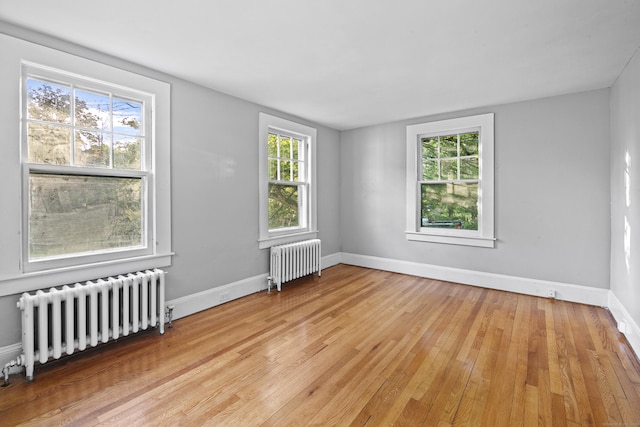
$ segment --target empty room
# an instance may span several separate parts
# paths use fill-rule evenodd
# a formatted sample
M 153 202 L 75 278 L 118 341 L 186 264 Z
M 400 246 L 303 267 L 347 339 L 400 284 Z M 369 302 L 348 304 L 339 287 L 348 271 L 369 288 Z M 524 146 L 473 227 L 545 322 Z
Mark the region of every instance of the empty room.
M 640 2 L 625 0 L 491 0 L 483 1 L 388 0 L 88 1 L 0 0 L 0 369 L 0 425 L 175 425 L 640 426 Z

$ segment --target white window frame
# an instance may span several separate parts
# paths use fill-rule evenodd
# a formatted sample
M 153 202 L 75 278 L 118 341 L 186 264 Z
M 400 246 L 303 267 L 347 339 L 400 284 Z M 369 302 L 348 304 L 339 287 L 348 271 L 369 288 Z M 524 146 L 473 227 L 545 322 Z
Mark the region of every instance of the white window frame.
M 410 125 L 406 129 L 406 156 L 407 161 L 406 176 L 406 201 L 407 205 L 406 220 L 406 238 L 411 241 L 416 241 L 473 246 L 491 248 L 495 247 L 494 220 L 494 113 L 477 115 Z M 420 180 L 420 166 L 422 157 L 421 138 L 431 136 L 440 136 L 466 132 L 479 130 L 479 165 L 478 230 L 465 230 L 422 227 L 420 209 L 421 201 Z
M 260 249 L 268 248 L 272 246 L 317 237 L 317 208 L 316 147 L 317 129 L 302 124 L 261 112 L 259 116 L 259 166 L 258 170 L 259 176 L 259 237 L 258 241 Z M 300 185 L 305 187 L 299 210 L 299 226 L 273 230 L 269 230 L 268 219 L 268 188 L 269 184 L 268 167 L 268 133 L 273 133 L 290 136 L 304 141 L 306 145 L 304 152 L 305 160 L 306 183 Z
M 0 124 L 7 131 L 0 160 L 0 191 L 17 202 L 4 207 L 0 213 L 0 253 L 0 296 L 9 295 L 43 288 L 158 267 L 171 266 L 171 191 L 170 168 L 170 85 L 164 82 L 71 54 L 0 34 L 0 47 L 7 53 L 0 68 L 0 88 L 6 96 L 0 99 Z M 30 67 L 67 76 L 71 79 L 97 85 L 103 84 L 130 93 L 148 94 L 151 100 L 148 109 L 148 116 L 152 122 L 148 156 L 149 168 L 142 178 L 149 181 L 147 198 L 149 198 L 145 231 L 149 236 L 147 247 L 141 251 L 125 251 L 115 255 L 104 251 L 95 257 L 76 257 L 72 263 L 61 260 L 48 260 L 44 262 L 31 263 L 23 257 L 29 252 L 26 246 L 27 204 L 23 201 L 28 184 L 29 168 L 43 172 L 56 171 L 52 165 L 25 165 L 22 159 L 24 124 L 26 118 L 22 116 L 23 88 L 23 67 Z M 98 173 L 108 176 L 114 175 L 109 169 Z M 78 168 L 77 173 L 81 175 L 84 171 Z
M 27 272 L 47 270 L 94 263 L 101 261 L 124 259 L 139 256 L 150 256 L 153 252 L 153 222 L 155 206 L 153 202 L 154 184 L 152 165 L 152 131 L 153 121 L 151 113 L 154 96 L 151 94 L 85 78 L 63 71 L 30 63 L 22 63 L 22 136 L 21 147 L 23 171 L 22 194 L 23 211 L 22 254 L 23 270 Z M 143 104 L 143 122 L 144 130 L 142 134 L 144 142 L 141 147 L 141 166 L 139 170 L 125 170 L 31 163 L 28 160 L 28 149 L 27 126 L 30 121 L 26 113 L 28 96 L 26 82 L 30 78 L 61 84 L 80 89 L 111 94 L 115 97 L 133 99 Z M 140 179 L 142 183 L 142 223 L 141 227 L 142 241 L 139 246 L 94 251 L 90 253 L 70 254 L 31 260 L 29 253 L 30 226 L 28 217 L 30 188 L 29 179 L 32 174 L 50 174 L 64 176 L 84 176 Z M 72 139 L 76 128 L 72 123 L 67 126 L 71 131 Z

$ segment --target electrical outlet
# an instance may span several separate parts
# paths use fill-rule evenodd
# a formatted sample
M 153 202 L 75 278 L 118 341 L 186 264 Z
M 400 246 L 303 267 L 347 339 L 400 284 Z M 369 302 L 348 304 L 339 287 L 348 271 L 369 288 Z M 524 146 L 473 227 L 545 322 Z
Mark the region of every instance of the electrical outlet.
M 230 292 L 224 292 L 220 294 L 220 302 L 225 302 L 230 300 Z
M 552 298 L 555 299 L 556 297 L 556 290 L 554 289 L 548 289 L 546 295 L 548 298 Z

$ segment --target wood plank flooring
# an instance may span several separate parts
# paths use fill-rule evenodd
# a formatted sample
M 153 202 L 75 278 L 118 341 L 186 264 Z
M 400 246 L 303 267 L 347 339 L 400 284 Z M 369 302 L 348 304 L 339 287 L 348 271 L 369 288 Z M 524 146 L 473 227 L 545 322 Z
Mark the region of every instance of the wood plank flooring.
M 113 425 L 134 426 L 147 425 L 300 426 L 304 425 L 495 426 L 640 426 L 640 365 L 606 309 L 342 265 L 323 270 L 322 277 L 307 277 L 285 285 L 282 292 L 254 294 L 174 322 L 163 337 L 152 331 L 56 362 L 37 366 L 34 383 L 27 384 L 23 375 L 12 375 L 8 387 L 0 388 L 0 425 Z

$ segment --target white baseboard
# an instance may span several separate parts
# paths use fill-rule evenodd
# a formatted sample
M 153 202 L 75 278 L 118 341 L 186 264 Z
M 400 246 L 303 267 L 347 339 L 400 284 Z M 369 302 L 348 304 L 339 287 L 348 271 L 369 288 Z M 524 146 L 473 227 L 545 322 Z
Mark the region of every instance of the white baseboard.
M 346 253 L 342 253 L 341 257 L 342 263 L 411 275 L 464 284 L 542 297 L 549 297 L 549 291 L 554 290 L 556 299 L 605 307 L 608 303 L 609 290 L 570 284 L 483 272 L 426 264 Z
M 188 295 L 172 300 L 166 301 L 166 306 L 173 306 L 173 320 L 178 319 L 239 298 L 267 289 L 267 280 L 268 274 L 263 274 L 213 288 L 193 294 Z
M 608 308 L 617 322 L 619 331 L 624 334 L 637 357 L 640 356 L 640 327 L 633 319 L 624 306 L 610 290 L 563 283 L 489 273 L 425 264 L 346 253 L 342 253 L 340 257 L 342 263 L 411 275 L 464 284 L 542 297 L 548 297 L 548 290 L 555 290 L 555 298 L 561 300 L 580 303 Z
M 617 298 L 609 290 L 570 284 L 489 273 L 391 259 L 346 253 L 336 253 L 321 258 L 322 268 L 327 268 L 341 263 L 458 283 L 543 297 L 548 297 L 549 290 L 554 290 L 556 299 L 605 307 L 609 307 L 614 317 L 623 330 L 636 354 L 640 355 L 640 329 Z M 173 320 L 267 289 L 267 275 L 266 273 L 168 301 L 166 305 L 173 305 Z M 0 347 L 0 362 L 1 366 L 16 358 L 21 352 L 21 343 Z M 19 372 L 22 368 L 13 367 L 11 373 Z
M 209 289 L 205 291 L 185 296 L 166 302 L 166 305 L 173 305 L 173 319 L 177 319 L 224 303 L 239 298 L 267 289 L 267 273 L 238 281 L 221 286 Z M 337 253 L 323 257 L 322 256 L 321 263 L 322 268 L 327 268 L 340 263 L 341 254 Z
M 609 292 L 608 307 L 618 326 L 619 331 L 624 334 L 636 355 L 640 360 L 640 327 L 633 319 L 624 306 L 615 295 L 613 292 Z

